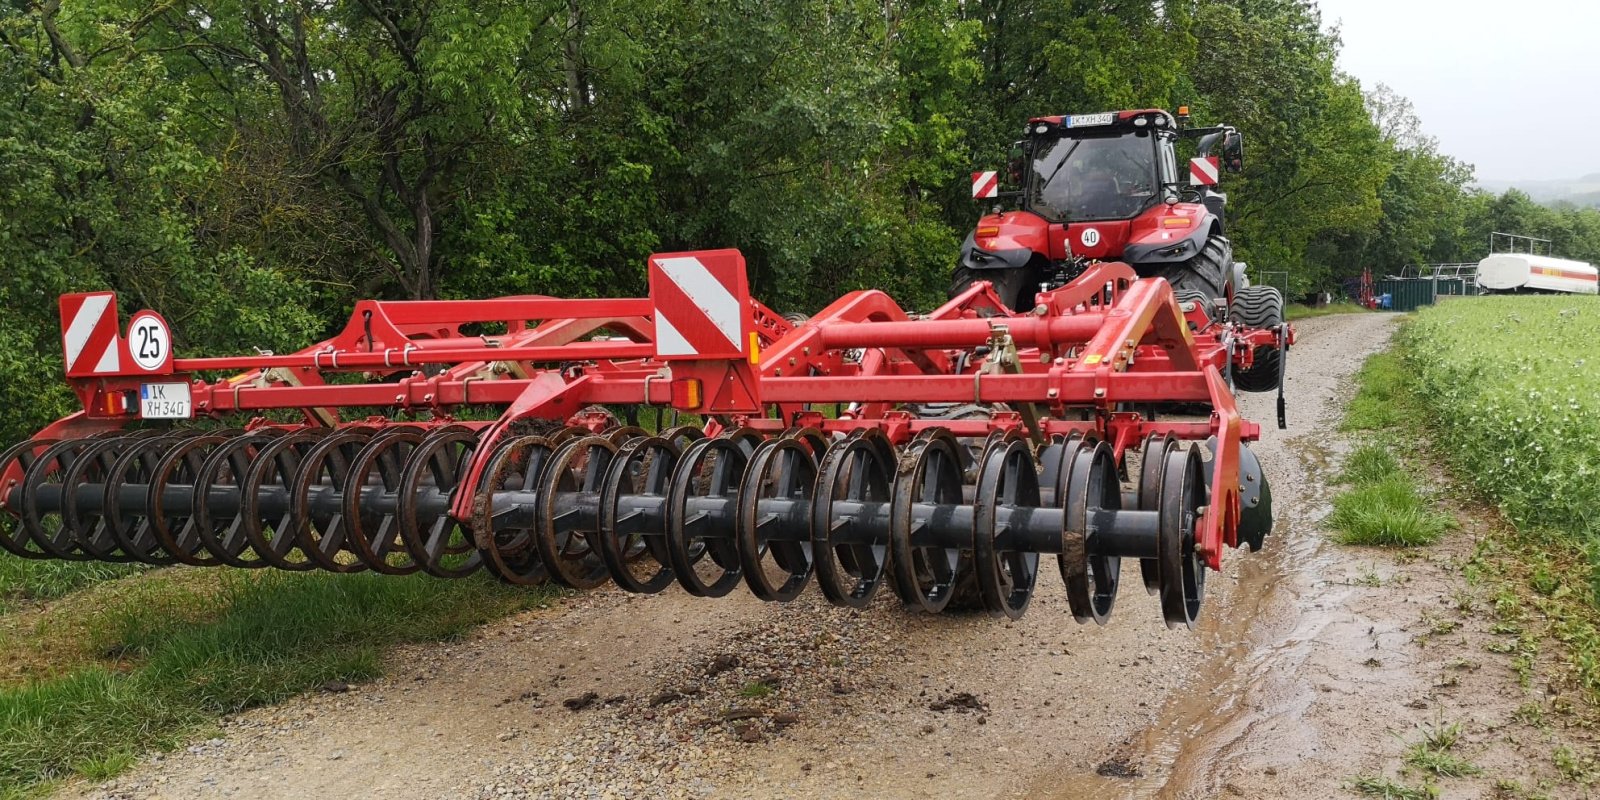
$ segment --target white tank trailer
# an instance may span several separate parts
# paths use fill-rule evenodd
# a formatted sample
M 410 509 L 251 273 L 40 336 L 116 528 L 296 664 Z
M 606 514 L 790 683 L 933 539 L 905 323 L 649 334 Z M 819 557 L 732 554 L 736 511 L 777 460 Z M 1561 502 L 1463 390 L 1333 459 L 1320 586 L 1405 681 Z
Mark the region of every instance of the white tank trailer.
M 1542 292 L 1596 294 L 1600 289 L 1600 270 L 1586 263 L 1544 256 L 1521 253 L 1503 253 L 1491 255 L 1479 262 L 1477 270 L 1477 285 L 1486 292 Z

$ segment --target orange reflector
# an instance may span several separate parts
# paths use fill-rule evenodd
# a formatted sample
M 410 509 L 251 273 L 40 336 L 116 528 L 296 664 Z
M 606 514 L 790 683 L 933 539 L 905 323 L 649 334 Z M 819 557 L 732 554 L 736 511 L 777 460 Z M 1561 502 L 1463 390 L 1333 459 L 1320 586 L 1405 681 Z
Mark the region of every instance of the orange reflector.
M 1191 219 L 1184 217 L 1168 217 L 1163 219 L 1163 227 L 1187 227 L 1193 224 Z
M 1178 112 L 1179 116 L 1189 116 L 1189 107 L 1185 105 L 1179 107 Z
M 752 365 L 758 365 L 760 357 L 760 343 L 758 333 L 751 331 L 748 336 L 749 347 L 747 355 L 748 363 Z
M 976 233 L 977 236 L 982 237 L 997 236 L 999 232 L 999 228 L 996 226 L 985 226 L 977 228 Z
M 696 378 L 685 378 L 672 381 L 672 405 L 679 408 L 690 409 L 699 409 L 702 404 L 702 382 Z

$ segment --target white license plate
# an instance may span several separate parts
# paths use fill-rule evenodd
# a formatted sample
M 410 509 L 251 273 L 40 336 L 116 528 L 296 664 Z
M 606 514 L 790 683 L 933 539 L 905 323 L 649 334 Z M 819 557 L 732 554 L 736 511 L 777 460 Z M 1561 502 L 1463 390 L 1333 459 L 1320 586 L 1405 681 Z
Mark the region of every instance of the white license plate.
M 1065 127 L 1072 128 L 1094 126 L 1108 125 L 1113 123 L 1115 116 L 1114 111 L 1094 114 L 1074 115 L 1067 117 Z
M 192 401 L 189 383 L 151 383 L 141 385 L 140 396 L 140 417 L 147 419 L 186 419 L 192 417 Z

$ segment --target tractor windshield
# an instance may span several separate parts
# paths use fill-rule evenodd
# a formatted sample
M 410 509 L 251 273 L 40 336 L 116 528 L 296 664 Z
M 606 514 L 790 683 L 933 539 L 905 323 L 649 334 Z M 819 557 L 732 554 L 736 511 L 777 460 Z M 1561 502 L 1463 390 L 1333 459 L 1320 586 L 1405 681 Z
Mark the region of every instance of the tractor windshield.
M 1149 206 L 1157 196 L 1155 149 L 1148 135 L 1122 135 L 1090 138 L 1060 138 L 1040 141 L 1034 152 L 1028 199 L 1031 210 L 1052 221 L 1124 219 L 1133 217 Z

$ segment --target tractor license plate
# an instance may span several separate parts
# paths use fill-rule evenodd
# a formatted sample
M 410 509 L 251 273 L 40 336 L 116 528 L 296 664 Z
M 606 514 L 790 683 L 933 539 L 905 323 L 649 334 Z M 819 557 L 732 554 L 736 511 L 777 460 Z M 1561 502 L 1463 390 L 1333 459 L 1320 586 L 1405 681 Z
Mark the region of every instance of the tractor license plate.
M 192 417 L 192 401 L 189 383 L 150 383 L 141 385 L 140 396 L 140 417 L 147 419 L 187 419 Z
M 1115 118 L 1115 112 L 1106 112 L 1093 114 L 1075 115 L 1067 117 L 1065 127 L 1072 128 L 1107 125 L 1112 124 Z

